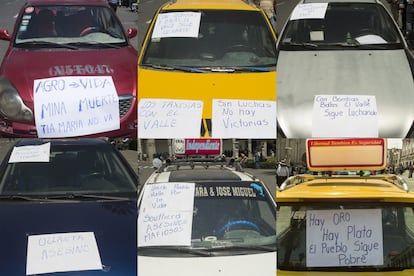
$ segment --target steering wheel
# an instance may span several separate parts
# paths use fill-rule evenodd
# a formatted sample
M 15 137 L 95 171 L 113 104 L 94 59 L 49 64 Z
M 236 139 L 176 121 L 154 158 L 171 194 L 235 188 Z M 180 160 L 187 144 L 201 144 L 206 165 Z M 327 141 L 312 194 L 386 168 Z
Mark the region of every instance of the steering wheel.
M 240 226 L 240 225 L 249 227 L 250 228 L 258 232 L 260 232 L 260 230 L 258 226 L 254 223 L 250 221 L 246 220 L 234 220 L 227 223 L 221 227 L 220 228 L 218 232 L 218 236 L 223 236 L 226 231 L 235 226 Z
M 94 32 L 98 32 L 98 28 L 96 27 L 89 26 L 85 28 L 80 32 L 80 35 L 81 37 Z
M 227 46 L 227 51 L 229 52 L 240 51 L 251 52 L 252 50 L 249 46 L 242 44 L 235 44 L 233 45 L 232 45 L 228 47 Z

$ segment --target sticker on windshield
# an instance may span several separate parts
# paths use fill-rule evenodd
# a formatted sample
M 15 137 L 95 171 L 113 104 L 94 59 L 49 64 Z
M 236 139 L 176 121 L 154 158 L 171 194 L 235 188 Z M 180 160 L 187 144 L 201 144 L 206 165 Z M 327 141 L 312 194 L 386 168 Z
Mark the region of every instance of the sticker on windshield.
M 321 137 L 378 137 L 378 115 L 375 95 L 315 95 L 312 115 L 312 137 Z
M 253 182 L 254 183 L 246 183 L 243 185 L 236 185 L 233 183 L 230 185 L 207 185 L 209 184 L 197 185 L 195 188 L 195 192 L 194 197 L 213 197 L 218 198 L 225 197 L 252 198 L 265 197 L 264 190 L 262 186 L 258 184 Z
M 276 138 L 276 101 L 245 100 L 217 99 L 213 99 L 212 104 L 212 137 L 229 138 L 237 138 L 266 139 L 272 139 Z
M 198 37 L 201 17 L 201 12 L 170 12 L 168 13 L 163 13 L 159 14 L 152 34 L 152 38 L 175 37 Z
M 327 267 L 370 266 L 383 265 L 383 247 L 382 218 L 381 209 L 351 209 L 349 210 L 309 210 L 306 214 L 306 265 L 309 267 Z
M 39 145 L 33 145 L 14 147 L 12 151 L 8 162 L 10 163 L 31 162 L 49 162 L 50 160 L 50 142 Z
M 37 133 L 40 138 L 52 138 L 81 136 L 120 129 L 119 101 L 117 92 L 111 76 L 66 76 L 64 77 L 59 77 L 34 80 L 34 109 Z
M 325 16 L 328 5 L 328 3 L 309 3 L 305 4 L 300 4 L 295 7 L 291 15 L 290 20 L 307 19 L 323 19 Z
M 138 218 L 138 243 L 140 247 L 151 246 L 187 246 L 191 245 L 191 239 L 192 223 L 194 203 L 194 193 L 195 183 L 159 183 L 145 186 Z
M 93 232 L 74 232 L 70 233 L 60 233 L 52 234 L 32 235 L 28 236 L 27 251 L 27 256 L 26 275 L 31 275 L 48 273 L 73 271 L 96 270 L 102 270 L 102 264 L 95 236 Z

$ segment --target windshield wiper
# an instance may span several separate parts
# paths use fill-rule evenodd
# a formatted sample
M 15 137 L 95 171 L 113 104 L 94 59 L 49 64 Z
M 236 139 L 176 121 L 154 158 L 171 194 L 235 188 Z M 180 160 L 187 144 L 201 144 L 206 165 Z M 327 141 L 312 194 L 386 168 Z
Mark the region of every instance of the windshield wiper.
M 18 43 L 15 45 L 22 46 L 20 45 L 28 46 L 26 45 L 45 46 L 52 46 L 56 48 L 65 48 L 75 50 L 79 50 L 79 48 L 78 47 L 67 44 L 64 44 L 52 42 L 39 40 L 35 40 L 37 41 L 31 41 Z
M 65 193 L 63 194 L 62 194 L 50 196 L 46 197 L 49 199 L 72 199 L 70 200 L 77 199 L 85 199 L 114 200 L 128 200 L 131 198 L 125 197 L 112 196 L 104 195 L 91 194 L 75 193 Z
M 300 46 L 310 48 L 318 48 L 319 46 L 319 45 L 312 43 L 305 42 L 301 43 L 293 42 L 284 42 L 281 44 L 288 46 Z
M 109 43 L 105 43 L 94 41 L 90 41 L 88 42 L 77 42 L 69 43 L 70 45 L 83 46 L 83 47 L 88 46 L 103 46 L 109 48 L 113 48 L 118 49 L 122 48 L 121 46 L 114 44 Z
M 148 66 L 157 69 L 159 69 L 173 71 L 177 70 L 178 71 L 188 72 L 195 73 L 205 73 L 206 71 L 204 70 L 192 67 L 181 66 L 171 65 L 152 64 L 151 64 L 145 64 L 145 66 Z
M 209 70 L 213 72 L 226 72 L 230 73 L 237 72 L 267 72 L 271 71 L 269 69 L 265 67 L 245 66 L 233 66 L 229 67 L 211 67 L 201 68 L 204 69 Z
M 60 200 L 52 199 L 47 197 L 41 196 L 35 195 L 37 196 L 32 196 L 14 195 L 1 195 L 0 197 L 0 201 L 40 201 L 44 202 L 45 201 L 51 202 L 62 201 Z
M 247 245 L 231 244 L 233 245 L 228 245 L 210 248 L 208 249 L 213 251 L 230 250 L 251 250 L 268 252 L 272 252 L 276 251 L 276 246 L 275 244 L 271 245 Z
M 202 249 L 196 248 L 197 249 L 186 247 L 181 247 L 161 246 L 152 246 L 148 247 L 139 247 L 139 252 L 142 251 L 165 251 L 181 253 L 190 254 L 200 256 L 209 257 L 214 256 L 214 253 L 210 252 L 210 248 L 206 249 Z

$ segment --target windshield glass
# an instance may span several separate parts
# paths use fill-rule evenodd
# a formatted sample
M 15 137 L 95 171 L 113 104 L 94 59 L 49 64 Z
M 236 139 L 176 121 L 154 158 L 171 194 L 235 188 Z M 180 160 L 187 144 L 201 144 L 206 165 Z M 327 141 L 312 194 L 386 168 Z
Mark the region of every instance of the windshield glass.
M 42 47 L 53 47 L 53 43 L 58 45 L 77 44 L 114 44 L 119 46 L 127 44 L 127 40 L 124 34 L 122 26 L 111 9 L 107 7 L 99 6 L 60 6 L 49 6 L 27 7 L 20 20 L 14 46 L 31 48 Z
M 140 244 L 139 255 L 162 255 L 187 256 L 196 252 L 208 252 L 208 256 L 220 255 L 251 254 L 276 251 L 275 205 L 269 194 L 259 182 L 247 182 L 207 183 L 195 183 L 191 233 L 187 238 L 190 242 L 190 246 L 169 246 L 171 241 L 165 240 L 156 244 L 150 244 L 158 246 L 148 246 Z M 141 219 L 144 223 L 140 225 L 145 242 L 153 242 L 158 229 L 166 229 L 161 233 L 166 233 L 170 222 L 160 222 L 159 216 L 153 216 L 159 219 L 151 219 L 148 215 Z M 155 227 L 148 221 L 159 221 L 159 226 Z M 141 203 L 140 209 L 143 210 L 145 204 Z
M 267 67 L 275 66 L 276 61 L 275 52 L 275 40 L 270 28 L 262 14 L 258 12 L 245 11 L 215 10 L 207 10 L 203 11 L 193 11 L 200 16 L 194 19 L 200 27 L 193 33 L 184 34 L 178 33 L 159 34 L 159 32 L 153 31 L 150 35 L 145 51 L 141 65 L 185 66 L 202 68 L 244 66 Z M 184 13 L 179 11 L 161 13 L 158 17 L 157 22 L 168 21 L 163 16 Z
M 136 184 L 131 172 L 126 169 L 125 165 L 110 147 L 95 147 L 91 145 L 85 146 L 55 145 L 51 144 L 50 157 L 49 162 L 26 162 L 8 163 L 4 169 L 0 181 L 0 196 L 39 196 L 46 197 L 56 195 L 66 195 L 93 194 L 118 195 L 131 193 L 131 196 L 136 196 Z
M 296 204 L 288 205 L 284 204 L 278 207 L 277 216 L 277 232 L 278 268 L 282 270 L 343 271 L 354 271 L 400 270 L 414 267 L 414 263 L 411 257 L 414 249 L 414 204 L 384 203 L 353 203 L 351 204 Z
M 284 31 L 280 38 L 279 48 L 285 50 L 301 48 L 308 49 L 330 47 L 340 47 L 342 50 L 344 46 L 363 46 L 364 49 L 368 48 L 375 49 L 379 47 L 388 49 L 403 48 L 403 40 L 392 18 L 382 5 L 367 3 L 349 3 L 330 3 L 327 7 L 326 12 L 323 18 L 295 18 L 288 21 Z M 347 48 L 352 49 L 352 47 Z

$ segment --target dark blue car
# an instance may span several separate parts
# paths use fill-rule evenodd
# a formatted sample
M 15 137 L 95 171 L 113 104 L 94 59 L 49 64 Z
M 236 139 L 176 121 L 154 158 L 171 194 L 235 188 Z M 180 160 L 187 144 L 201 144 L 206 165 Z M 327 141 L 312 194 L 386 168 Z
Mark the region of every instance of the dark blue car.
M 0 275 L 14 276 L 29 275 L 101 275 L 110 276 L 137 275 L 137 196 L 138 176 L 117 149 L 105 140 L 94 139 L 46 140 L 34 139 L 24 139 L 17 142 L 7 154 L 0 167 Z

